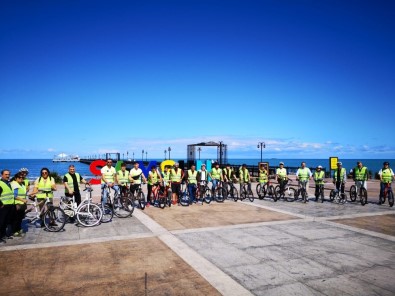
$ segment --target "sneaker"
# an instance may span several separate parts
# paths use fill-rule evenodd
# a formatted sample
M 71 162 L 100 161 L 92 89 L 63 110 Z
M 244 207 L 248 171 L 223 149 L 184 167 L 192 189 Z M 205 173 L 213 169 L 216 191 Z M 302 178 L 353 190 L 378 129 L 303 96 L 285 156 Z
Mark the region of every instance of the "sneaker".
M 148 202 L 147 201 L 146 207 L 150 207 L 150 203 Z
M 119 208 L 115 208 L 115 212 L 118 213 L 119 213 Z
M 128 210 L 131 211 L 133 210 L 133 206 L 129 205 L 128 206 Z
M 14 233 L 13 236 L 16 237 L 21 237 L 22 236 L 22 232 L 23 231 L 19 232 L 18 231 Z
M 7 236 L 6 239 L 11 239 L 15 238 L 11 235 L 9 236 Z

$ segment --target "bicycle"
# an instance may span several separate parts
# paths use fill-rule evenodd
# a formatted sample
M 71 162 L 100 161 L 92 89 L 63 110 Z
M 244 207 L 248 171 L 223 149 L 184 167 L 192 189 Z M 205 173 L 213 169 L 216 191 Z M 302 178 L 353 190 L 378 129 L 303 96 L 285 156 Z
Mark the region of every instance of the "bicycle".
M 224 202 L 224 200 L 227 195 L 226 189 L 222 186 L 223 182 L 222 181 L 218 181 L 215 189 L 213 194 L 213 198 L 218 202 Z
M 26 217 L 29 223 L 34 223 L 37 221 L 41 221 L 40 226 L 44 226 L 47 231 L 54 232 L 58 232 L 63 229 L 66 222 L 66 215 L 62 209 L 58 206 L 54 206 L 51 200 L 48 195 L 52 191 L 41 191 L 42 193 L 46 193 L 45 201 L 38 201 L 37 197 L 31 197 L 30 199 L 34 198 L 33 203 L 27 203 L 27 205 L 33 206 L 25 212 Z M 40 211 L 39 207 L 41 203 L 44 203 Z
M 329 197 L 331 201 L 334 201 L 339 204 L 343 204 L 345 203 L 347 198 L 345 193 L 341 193 L 337 188 L 330 190 L 330 194 Z
M 290 187 L 290 185 L 292 182 L 291 180 L 285 179 L 279 182 L 281 183 L 275 187 L 274 190 L 277 201 L 278 200 L 282 198 L 287 201 L 290 202 L 292 202 L 296 200 L 297 198 L 297 192 L 295 188 Z
M 224 189 L 226 190 L 226 199 L 229 195 L 230 197 L 230 198 L 234 199 L 235 203 L 237 201 L 239 197 L 239 193 L 237 189 L 234 185 L 234 182 L 232 181 L 227 181 L 229 182 L 225 182 L 225 185 Z
M 368 195 L 366 190 L 363 185 L 364 183 L 364 181 L 355 181 L 359 183 L 350 187 L 350 200 L 355 203 L 357 196 L 359 196 L 361 205 L 364 206 L 367 202 Z M 357 184 L 359 188 L 359 192 L 357 194 L 357 186 L 356 186 Z
M 145 194 L 144 193 L 142 190 L 142 184 L 140 183 L 137 188 L 134 194 L 131 194 L 131 198 L 133 206 L 137 206 L 142 210 L 144 210 L 146 206 Z
M 85 200 L 81 204 L 77 206 L 74 195 L 71 197 L 62 196 L 60 200 L 60 206 L 63 210 L 67 216 L 67 220 L 71 218 L 76 217 L 80 224 L 86 227 L 90 227 L 98 225 L 102 219 L 103 213 L 100 207 L 96 204 L 92 203 L 89 195 L 87 193 Z M 84 191 L 94 190 L 89 188 L 85 188 Z
M 324 201 L 324 188 L 323 179 L 316 179 L 315 182 L 316 182 L 316 186 L 318 186 L 318 191 L 315 192 L 315 201 L 318 201 L 319 198 L 321 198 L 321 203 L 325 202 Z M 317 184 L 318 183 L 320 184 Z
M 125 218 L 131 216 L 132 213 L 134 209 L 133 205 L 132 207 L 132 202 L 128 197 L 126 192 L 126 196 L 122 196 L 122 192 L 120 195 L 113 187 L 107 186 L 105 183 L 102 189 L 102 198 L 101 200 L 103 204 L 104 191 L 107 191 L 107 199 L 106 204 L 107 204 L 109 208 L 111 208 L 114 215 L 119 218 Z M 111 188 L 113 188 L 115 194 L 111 194 Z
M 158 206 L 159 208 L 164 209 L 166 205 L 166 197 L 164 191 L 160 185 L 159 181 L 158 183 L 154 184 L 154 185 L 152 188 L 151 196 L 150 200 L 152 200 L 154 206 Z
M 277 200 L 277 198 L 275 194 L 275 189 L 273 185 L 271 185 L 269 179 L 268 182 L 262 183 L 259 182 L 256 187 L 256 191 L 259 199 L 263 200 L 266 196 L 267 194 L 268 196 L 268 197 L 272 198 L 275 203 Z
M 114 213 L 117 217 L 122 218 L 126 218 L 132 216 L 132 215 L 134 211 L 134 205 L 131 197 L 131 193 L 128 185 L 119 185 L 120 191 L 120 196 L 118 200 L 118 208 L 114 210 L 116 211 Z M 114 201 L 116 197 L 117 196 L 114 196 Z M 117 194 L 115 191 L 115 195 Z
M 386 198 L 388 198 L 389 205 L 391 208 L 394 204 L 394 196 L 391 185 L 391 182 L 386 182 L 385 184 L 384 193 L 383 191 L 383 196 L 380 196 L 379 203 L 380 205 L 385 203 Z
M 202 202 L 206 202 L 208 204 L 210 204 L 212 199 L 211 192 L 211 190 L 208 185 L 207 182 L 207 181 L 202 180 L 204 181 L 200 181 L 196 189 L 195 197 L 196 195 L 200 201 L 202 205 L 204 203 Z
M 306 203 L 308 201 L 307 196 L 307 192 L 306 188 L 308 180 L 299 180 L 299 188 L 296 193 L 295 200 L 299 197 L 299 195 L 301 196 L 303 203 Z
M 243 199 L 247 198 L 252 202 L 254 201 L 254 197 L 253 193 L 251 189 L 251 183 L 249 182 L 244 182 L 242 185 L 240 196 L 240 200 L 245 200 Z

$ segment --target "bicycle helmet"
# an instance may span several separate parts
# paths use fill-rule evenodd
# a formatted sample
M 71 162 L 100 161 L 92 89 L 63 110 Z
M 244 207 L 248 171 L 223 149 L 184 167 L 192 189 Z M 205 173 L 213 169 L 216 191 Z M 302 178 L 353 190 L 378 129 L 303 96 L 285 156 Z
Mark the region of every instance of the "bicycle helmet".
M 26 168 L 22 168 L 18 171 L 21 172 L 29 173 L 28 169 Z
M 284 165 L 284 163 L 282 162 L 280 162 L 279 165 Z
M 320 165 L 318 167 L 317 165 L 317 170 L 319 168 L 320 169 L 324 168 Z

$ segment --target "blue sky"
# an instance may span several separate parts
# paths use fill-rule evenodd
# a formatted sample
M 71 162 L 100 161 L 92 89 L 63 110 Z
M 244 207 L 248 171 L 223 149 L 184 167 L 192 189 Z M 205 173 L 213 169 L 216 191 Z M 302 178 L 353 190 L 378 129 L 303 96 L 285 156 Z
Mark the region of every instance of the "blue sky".
M 61 152 L 83 156 L 114 152 L 141 155 L 141 150 L 148 151 L 148 158 L 164 158 L 164 149 L 170 146 L 172 157 L 186 158 L 186 145 L 208 141 L 221 141 L 228 144 L 228 158 L 260 158 L 257 142 L 265 141 L 264 157 L 301 158 L 326 158 L 333 155 L 348 158 L 395 158 L 394 114 L 395 84 L 395 1 L 281 1 L 269 0 L 217 1 L 196 0 L 184 1 L 15 1 L 3 0 L 0 4 L 0 96 L 3 139 L 0 144 L 0 158 L 50 158 Z M 202 158 L 212 158 L 216 150 L 204 148 L 201 154 Z

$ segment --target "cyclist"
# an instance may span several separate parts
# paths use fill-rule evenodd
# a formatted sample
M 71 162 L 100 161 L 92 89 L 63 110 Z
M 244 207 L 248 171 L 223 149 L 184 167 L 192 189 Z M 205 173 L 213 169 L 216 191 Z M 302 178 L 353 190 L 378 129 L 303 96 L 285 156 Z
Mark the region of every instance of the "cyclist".
M 24 233 L 22 227 L 22 221 L 25 216 L 26 205 L 27 201 L 27 194 L 24 179 L 24 173 L 18 172 L 11 181 L 11 186 L 14 192 L 15 215 L 13 220 L 12 227 L 12 231 L 14 232 L 13 236 L 18 237 L 23 236 Z
M 196 168 L 195 164 L 192 164 L 185 177 L 187 184 L 189 194 L 190 198 L 190 204 L 195 203 L 196 203 L 196 199 L 195 195 L 197 183 L 197 175 L 198 173 L 195 168 Z
M 146 183 L 146 179 L 142 171 L 139 167 L 139 163 L 137 162 L 138 161 L 134 162 L 134 167 L 130 170 L 129 175 L 129 179 L 131 183 L 130 188 L 131 193 L 134 195 L 135 192 L 141 184 L 141 180 L 142 181 L 145 183 Z
M 199 195 L 201 194 L 201 191 L 202 187 L 206 185 L 208 180 L 208 172 L 206 169 L 206 165 L 204 164 L 202 164 L 200 169 L 197 174 L 197 179 L 199 186 Z M 203 198 L 202 196 L 198 196 L 202 204 L 203 204 Z
M 367 167 L 363 165 L 361 161 L 358 161 L 357 163 L 357 167 L 356 167 L 350 171 L 353 175 L 353 180 L 354 180 L 357 191 L 358 193 L 362 185 L 365 189 L 367 189 L 368 171 Z
M 258 180 L 261 186 L 261 193 L 266 183 L 267 185 L 268 179 L 268 172 L 263 163 L 261 163 L 259 167 L 258 178 Z
M 122 191 L 126 189 L 126 188 L 130 186 L 129 173 L 129 172 L 126 168 L 126 163 L 121 163 L 121 169 L 117 171 L 116 177 L 116 181 L 119 186 L 121 187 L 120 190 Z
M 30 183 L 28 177 L 27 179 L 27 174 L 28 176 L 29 172 L 27 168 L 22 168 L 18 171 L 23 174 L 24 180 L 26 191 L 27 192 L 29 192 L 29 187 Z
M 164 171 L 162 173 L 162 177 L 164 190 L 166 195 L 170 192 L 171 192 L 171 188 L 170 173 L 170 169 L 169 171 L 170 166 L 166 165 L 164 168 Z
M 315 195 L 316 199 L 314 200 L 318 201 L 319 195 L 319 187 L 324 184 L 324 177 L 325 173 L 322 169 L 322 167 L 320 164 L 316 169 L 313 174 L 313 179 L 315 183 Z
M 250 193 L 251 189 L 251 179 L 250 174 L 247 168 L 247 165 L 245 164 L 243 164 L 239 172 L 240 174 L 239 178 L 240 180 L 240 192 L 242 192 L 243 184 L 248 184 L 248 190 Z
M 300 181 L 299 182 L 299 187 L 301 188 L 302 185 L 301 184 L 302 181 L 307 181 L 306 186 L 306 198 L 308 198 L 309 194 L 309 181 L 312 177 L 312 174 L 309 168 L 307 167 L 305 162 L 301 162 L 301 167 L 299 168 L 298 169 L 296 173 L 296 180 Z M 307 200 L 308 202 L 308 199 Z
M 12 189 L 10 183 L 10 171 L 5 169 L 1 171 L 0 190 L 0 243 L 6 243 L 6 238 L 12 238 L 12 236 L 7 236 L 6 231 L 7 225 L 13 221 L 14 211 L 14 198 Z
M 112 161 L 111 159 L 107 159 L 106 164 L 101 170 L 101 185 L 103 199 L 102 200 L 103 207 L 107 202 L 107 197 L 108 191 L 103 188 L 107 187 L 111 188 L 119 194 L 120 193 L 119 188 L 119 187 L 116 183 L 116 171 L 114 167 L 112 165 Z
M 337 162 L 337 168 L 334 172 L 333 180 L 333 184 L 335 184 L 337 190 L 339 191 L 340 188 L 341 193 L 344 194 L 346 179 L 347 181 L 346 170 L 346 169 L 342 167 L 342 162 Z
M 388 163 L 387 161 L 383 163 L 383 168 L 378 172 L 380 179 L 380 197 L 383 197 L 384 192 L 386 184 L 388 183 L 392 183 L 392 182 L 394 178 L 394 174 L 393 170 L 389 167 L 389 161 Z
M 156 166 L 151 166 L 151 169 L 149 173 L 148 174 L 147 191 L 148 201 L 147 206 L 148 208 L 150 204 L 153 205 L 154 203 L 154 202 L 151 198 L 151 196 L 152 190 L 154 186 L 159 186 L 159 182 L 160 184 L 162 182 L 162 178 L 158 171 L 157 172 Z
M 41 210 L 45 203 L 45 201 L 47 197 L 51 199 L 51 201 L 54 195 L 53 192 L 57 190 L 54 178 L 53 179 L 50 175 L 49 177 L 50 171 L 46 168 L 42 168 L 40 172 L 40 177 L 37 178 L 34 183 L 34 187 L 32 192 L 31 194 L 32 196 L 36 195 L 36 197 L 39 202 L 39 209 Z M 41 226 L 44 227 L 44 223 L 41 219 Z M 50 223 L 54 223 L 56 222 L 52 222 Z
M 276 177 L 278 184 L 279 182 L 280 187 L 280 191 L 283 192 L 285 187 L 285 186 L 288 182 L 287 170 L 284 167 L 284 163 L 280 161 L 279 166 L 276 170 Z
M 234 170 L 231 168 L 230 164 L 227 164 L 225 168 L 223 170 L 223 180 L 226 182 L 230 182 L 234 180 L 237 180 Z
M 87 184 L 87 181 L 83 178 L 81 177 L 79 173 L 75 172 L 75 167 L 72 163 L 70 166 L 69 164 L 69 171 L 68 173 L 64 175 L 63 181 L 65 189 L 65 196 L 68 197 L 72 197 L 74 194 L 75 201 L 78 206 L 81 202 L 81 195 L 80 191 L 79 186 L 80 183 Z
M 181 191 L 181 182 L 183 179 L 184 178 L 184 174 L 183 170 L 179 168 L 179 163 L 176 162 L 170 172 L 170 177 L 171 183 L 172 195 L 173 205 L 177 204 L 179 196 L 179 192 Z
M 222 171 L 219 167 L 219 163 L 215 161 L 214 166 L 209 174 L 209 175 L 212 180 L 212 192 L 214 196 L 215 189 L 219 181 L 223 181 L 222 172 Z

